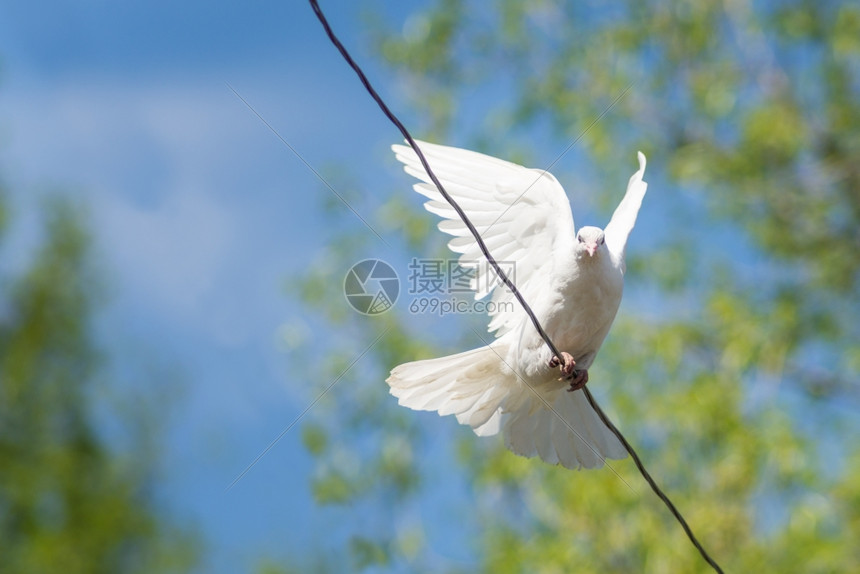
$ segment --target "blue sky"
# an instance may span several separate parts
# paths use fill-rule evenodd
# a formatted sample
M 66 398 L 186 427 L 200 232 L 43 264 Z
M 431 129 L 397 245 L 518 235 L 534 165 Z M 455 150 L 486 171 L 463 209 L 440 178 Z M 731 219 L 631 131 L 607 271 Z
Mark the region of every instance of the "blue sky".
M 97 325 L 104 344 L 129 363 L 116 366 L 120 372 L 148 359 L 179 367 L 183 390 L 172 407 L 160 494 L 173 515 L 203 529 L 206 556 L 201 572 L 235 572 L 249 569 L 260 556 L 284 554 L 326 537 L 332 521 L 310 503 L 308 483 L 313 464 L 300 445 L 300 432 L 290 432 L 235 488 L 225 494 L 226 485 L 310 402 L 311 395 L 289 378 L 279 333 L 299 312 L 283 291 L 285 279 L 306 269 L 308 257 L 323 251 L 327 237 L 319 209 L 326 191 L 313 174 L 255 117 L 227 86 L 233 86 L 316 170 L 341 164 L 359 178 L 394 177 L 393 160 L 382 165 L 389 144 L 398 138 L 328 42 L 306 2 L 215 3 L 209 2 L 77 3 L 0 3 L 0 168 L 8 188 L 15 222 L 0 265 L 11 270 L 23 266 L 37 241 L 35 224 L 40 198 L 56 190 L 79 198 L 88 206 L 98 261 L 108 280 L 110 297 Z M 399 97 L 390 72 L 370 62 L 361 16 L 365 3 L 330 1 L 322 3 L 337 30 L 396 105 Z M 396 27 L 420 2 L 400 2 L 384 11 Z M 362 201 L 369 211 L 375 206 L 372 198 Z

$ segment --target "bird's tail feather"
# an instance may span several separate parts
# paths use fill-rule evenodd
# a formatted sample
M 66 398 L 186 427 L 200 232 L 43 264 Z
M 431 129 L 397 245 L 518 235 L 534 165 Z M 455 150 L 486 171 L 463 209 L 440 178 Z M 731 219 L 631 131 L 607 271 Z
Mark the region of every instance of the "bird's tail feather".
M 533 394 L 521 407 L 504 413 L 502 422 L 506 446 L 515 453 L 527 457 L 540 456 L 546 463 L 559 464 L 572 469 L 602 467 L 606 458 L 617 459 L 626 457 L 627 452 L 617 438 L 599 418 L 581 391 L 555 393 L 549 408 Z
M 570 469 L 602 467 L 606 459 L 626 458 L 627 452 L 612 432 L 604 425 L 580 391 L 569 393 L 562 390 L 551 393 L 540 393 L 543 400 L 504 369 L 498 354 L 505 355 L 501 350 L 484 347 L 449 356 L 407 363 L 394 368 L 387 380 L 391 394 L 399 399 L 399 404 L 415 410 L 437 411 L 441 415 L 454 414 L 459 422 L 471 426 L 478 436 L 492 436 L 503 429 L 506 446 L 515 453 L 527 457 L 537 456 L 551 464 L 560 464 Z
M 415 410 L 437 411 L 441 415 L 455 414 L 459 423 L 470 425 L 479 436 L 495 435 L 499 430 L 501 417 L 500 405 L 510 390 L 509 376 L 503 373 L 499 354 L 504 355 L 500 350 L 484 347 L 449 356 L 407 363 L 395 367 L 386 381 L 390 386 L 390 393 L 399 399 L 399 404 Z

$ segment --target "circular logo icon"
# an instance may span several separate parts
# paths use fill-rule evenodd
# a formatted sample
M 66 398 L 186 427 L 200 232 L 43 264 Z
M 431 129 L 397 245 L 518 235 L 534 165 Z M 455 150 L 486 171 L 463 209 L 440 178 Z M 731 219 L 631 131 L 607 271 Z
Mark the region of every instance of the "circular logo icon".
M 390 309 L 395 303 L 399 295 L 399 279 L 393 268 L 384 261 L 375 259 L 368 259 L 355 264 L 347 273 L 344 282 L 344 291 L 346 299 L 355 310 L 364 315 L 378 315 Z

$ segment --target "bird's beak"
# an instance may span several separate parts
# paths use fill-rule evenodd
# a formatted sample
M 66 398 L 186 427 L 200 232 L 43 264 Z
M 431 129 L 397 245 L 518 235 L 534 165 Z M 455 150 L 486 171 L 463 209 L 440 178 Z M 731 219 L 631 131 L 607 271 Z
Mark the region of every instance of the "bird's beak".
M 593 257 L 596 252 L 598 248 L 598 247 L 597 243 L 590 243 L 586 244 L 586 250 L 589 255 L 589 256 Z

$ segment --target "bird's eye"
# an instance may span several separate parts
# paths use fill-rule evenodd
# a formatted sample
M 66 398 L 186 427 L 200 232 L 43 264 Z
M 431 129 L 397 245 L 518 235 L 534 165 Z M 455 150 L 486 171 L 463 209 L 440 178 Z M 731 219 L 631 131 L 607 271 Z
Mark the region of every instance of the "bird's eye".
M 600 243 L 601 245 L 605 243 L 605 237 L 601 237 Z

